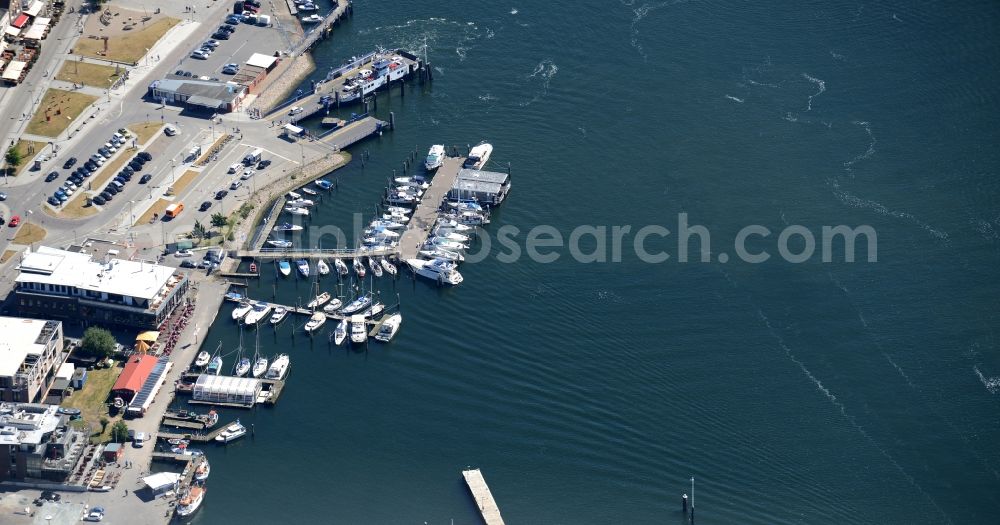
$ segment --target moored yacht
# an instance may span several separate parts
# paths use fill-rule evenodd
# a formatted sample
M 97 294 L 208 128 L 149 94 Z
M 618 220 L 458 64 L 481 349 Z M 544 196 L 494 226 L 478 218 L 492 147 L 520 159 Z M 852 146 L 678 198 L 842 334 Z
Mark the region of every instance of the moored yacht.
M 443 162 L 446 153 L 444 145 L 432 145 L 425 160 L 425 169 L 429 171 L 435 170 L 441 166 Z
M 334 263 L 338 273 L 342 277 L 347 275 L 349 271 L 348 267 L 343 261 L 340 257 L 334 259 Z
M 253 306 L 250 312 L 246 314 L 243 320 L 246 325 L 255 325 L 257 324 L 271 313 L 273 307 L 268 304 L 263 302 L 256 302 Z
M 324 259 L 320 259 L 317 263 L 317 270 L 320 276 L 324 276 L 329 274 L 330 270 L 329 266 Z
M 237 421 L 227 427 L 222 433 L 215 437 L 215 441 L 222 443 L 227 443 L 244 436 L 247 432 L 246 428 L 240 423 L 239 418 Z
M 381 257 L 379 262 L 383 268 L 390 276 L 395 277 L 398 271 L 395 265 L 387 259 L 385 257 Z
M 211 358 L 210 354 L 206 351 L 202 351 L 198 353 L 198 354 L 193 364 L 198 367 L 202 367 L 206 366 L 209 362 Z
M 275 325 L 281 322 L 287 315 L 289 311 L 285 308 L 280 306 L 275 308 L 273 313 L 270 319 L 270 324 Z
M 413 271 L 418 275 L 436 281 L 440 284 L 458 285 L 463 281 L 463 277 L 456 269 L 456 263 L 442 258 L 438 258 L 430 261 L 418 259 L 410 259 L 406 261 Z
M 206 373 L 212 375 L 219 375 L 223 365 L 223 360 L 221 356 L 214 356 L 209 363 L 206 369 Z
M 307 216 L 311 214 L 308 209 L 304 207 L 292 206 L 287 206 L 283 209 L 287 212 L 294 215 Z
M 203 458 L 200 465 L 197 468 L 194 475 L 194 479 L 198 481 L 205 481 L 209 477 L 210 471 L 210 465 L 207 458 Z
M 293 245 L 292 241 L 276 239 L 271 239 L 266 241 L 266 243 L 276 248 L 285 249 L 291 248 Z
M 278 262 L 278 268 L 280 273 L 284 276 L 289 276 L 291 272 L 291 268 L 290 263 L 286 260 L 282 260 Z
M 367 327 L 365 317 L 361 315 L 356 315 L 351 318 L 351 330 L 350 334 L 352 343 L 359 344 L 366 342 L 368 336 L 367 331 Z
M 270 379 L 283 379 L 287 372 L 287 370 L 290 365 L 290 357 L 286 354 L 280 354 L 273 361 L 265 374 L 265 378 Z
M 254 364 L 252 369 L 251 374 L 254 378 L 258 378 L 264 374 L 267 371 L 269 363 L 266 357 L 258 357 Z
M 251 369 L 251 362 L 249 358 L 243 357 L 238 360 L 234 369 L 234 375 L 238 377 L 242 377 L 246 375 Z
M 193 514 L 200 506 L 207 489 L 203 486 L 193 486 L 177 501 L 176 511 L 177 515 L 183 517 Z
M 315 331 L 319 329 L 325 323 L 327 319 L 326 315 L 322 312 L 314 312 L 303 328 L 305 331 L 310 333 Z
M 275 227 L 275 231 L 291 231 L 291 232 L 303 230 L 303 226 L 299 225 L 295 225 L 290 223 L 285 222 Z
M 363 264 L 360 260 L 360 258 L 354 258 L 352 263 L 354 270 L 360 278 L 364 278 L 366 273 L 365 268 Z
M 306 306 L 311 309 L 317 308 L 325 304 L 330 301 L 331 295 L 329 292 L 323 292 L 317 296 L 310 301 Z
M 347 337 L 349 329 L 349 323 L 347 318 L 343 318 L 339 323 L 335 331 L 331 336 L 332 340 L 335 345 L 341 345 Z
M 358 297 L 354 300 L 346 305 L 341 311 L 341 315 L 351 315 L 359 312 L 370 306 L 373 300 L 371 293 L 367 293 Z
M 343 306 L 343 301 L 338 298 L 334 298 L 327 304 L 323 308 L 324 313 L 332 314 L 336 314 L 339 309 Z
M 253 309 L 254 303 L 247 301 L 243 301 L 233 310 L 232 315 L 232 319 L 235 321 L 239 321 L 245 316 Z
M 399 329 L 402 318 L 401 314 L 397 313 L 391 315 L 383 321 L 378 331 L 375 336 L 375 339 L 381 342 L 388 342 L 395 336 Z
M 483 168 L 488 161 L 493 149 L 492 145 L 486 142 L 482 142 L 471 149 L 469 154 L 463 166 L 465 168 L 479 170 Z
M 301 276 L 307 278 L 310 273 L 310 267 L 309 262 L 305 259 L 300 259 L 295 262 L 297 269 Z

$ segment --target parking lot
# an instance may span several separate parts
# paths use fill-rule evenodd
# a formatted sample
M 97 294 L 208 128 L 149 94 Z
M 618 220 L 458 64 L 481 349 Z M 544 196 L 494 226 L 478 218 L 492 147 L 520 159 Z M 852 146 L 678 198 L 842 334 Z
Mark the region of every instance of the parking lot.
M 195 43 L 188 51 L 187 55 L 173 70 L 190 71 L 193 77 L 203 76 L 226 81 L 234 76 L 222 72 L 224 65 L 228 63 L 237 63 L 241 68 L 254 52 L 272 56 L 277 51 L 286 47 L 280 32 L 272 27 L 264 27 L 242 23 L 234 26 L 235 30 L 230 36 L 229 40 L 217 40 L 219 44 L 211 55 L 206 59 L 191 58 L 191 53 L 201 47 L 203 40 Z M 213 27 L 224 25 L 224 19 L 218 19 L 213 23 Z

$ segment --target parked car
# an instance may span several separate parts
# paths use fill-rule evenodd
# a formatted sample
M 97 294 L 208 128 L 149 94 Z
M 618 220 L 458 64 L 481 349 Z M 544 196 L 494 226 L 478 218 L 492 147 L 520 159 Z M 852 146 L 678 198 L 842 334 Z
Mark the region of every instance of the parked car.
M 258 171 L 266 168 L 271 165 L 271 160 L 263 160 L 258 163 L 257 167 Z
M 149 174 L 145 174 L 140 178 L 138 182 L 141 184 L 145 184 L 151 180 L 153 175 Z
M 143 162 L 147 162 L 153 160 L 153 156 L 149 153 L 145 151 L 144 151 L 137 154 L 137 157 L 142 158 Z
M 223 40 L 227 40 L 230 38 L 228 33 L 223 31 L 218 31 L 216 32 L 211 35 L 213 39 Z M 186 74 L 185 76 L 191 76 Z
M 199 49 L 191 53 L 190 57 L 193 58 L 203 60 L 207 59 L 209 55 L 203 51 Z
M 107 201 L 111 201 L 113 197 L 111 193 L 106 191 L 103 191 L 98 195 Z
M 109 142 L 104 144 L 104 148 L 114 154 L 117 150 L 117 148 L 113 143 Z
M 13 215 L 8 223 L 9 227 L 17 227 L 20 223 L 21 219 L 19 215 Z
M 193 252 L 190 250 L 179 250 L 174 253 L 174 256 L 180 258 L 193 256 Z
M 102 521 L 105 515 L 105 511 L 103 507 L 99 506 L 94 506 L 83 520 L 90 522 L 98 522 Z
M 215 197 L 216 200 L 220 200 L 224 198 L 224 197 L 228 195 L 228 191 L 226 190 L 220 190 L 216 192 Z
M 288 115 L 289 115 L 293 116 L 301 113 L 305 110 L 301 107 L 297 106 L 294 106 L 289 110 Z
M 183 75 L 185 77 L 189 77 L 193 76 L 193 73 L 189 71 L 185 71 Z
M 218 41 L 213 39 L 209 39 L 202 44 L 203 47 L 217 48 L 220 44 Z
M 0 201 L 5 201 L 7 198 L 7 194 L 3 192 L 0 192 Z
M 166 125 L 164 129 L 164 133 L 168 136 L 174 136 L 178 134 L 178 132 L 177 128 L 172 125 L 168 124 L 169 125 Z
M 76 185 L 71 181 L 68 181 L 64 182 L 63 187 L 66 188 L 73 189 L 73 190 L 77 189 L 77 185 Z M 0 200 L 4 200 L 2 199 L 0 199 Z
M 106 203 L 105 199 L 104 199 L 99 195 L 92 197 L 92 203 L 99 205 L 102 205 Z
M 182 268 L 196 268 L 197 264 L 191 260 L 190 259 L 186 259 L 182 261 L 181 262 L 179 266 Z
M 240 180 L 236 180 L 231 183 L 231 184 L 229 188 L 231 190 L 235 190 L 239 189 L 242 185 L 242 183 Z
M 240 176 L 241 180 L 247 180 L 251 178 L 254 174 L 255 173 L 253 169 L 247 168 L 249 169 L 244 170 L 243 174 Z
M 62 202 L 57 198 L 53 196 L 48 196 L 47 201 L 50 205 L 55 206 L 59 206 Z
M 54 195 L 60 203 L 64 203 L 68 201 L 70 197 L 63 192 L 62 192 L 55 195 Z
M 134 170 L 135 171 L 141 171 L 143 166 L 143 165 L 140 161 L 136 160 L 133 160 L 129 162 L 128 166 Z
M 199 208 L 199 210 L 203 212 L 208 210 L 212 205 L 212 201 L 206 201 L 202 202 Z
M 111 194 L 112 195 L 116 195 L 119 193 L 119 189 L 117 188 L 112 184 L 108 184 L 105 188 L 104 192 L 105 191 Z
M 69 169 L 74 165 L 75 165 L 78 159 L 75 157 L 70 157 L 70 158 L 66 160 L 63 166 L 63 169 Z
M 95 154 L 90 157 L 90 161 L 98 166 L 102 166 L 104 163 L 106 159 L 102 156 L 98 154 Z
M 239 72 L 239 66 L 236 64 L 227 64 L 223 67 L 222 72 L 223 74 L 234 75 Z

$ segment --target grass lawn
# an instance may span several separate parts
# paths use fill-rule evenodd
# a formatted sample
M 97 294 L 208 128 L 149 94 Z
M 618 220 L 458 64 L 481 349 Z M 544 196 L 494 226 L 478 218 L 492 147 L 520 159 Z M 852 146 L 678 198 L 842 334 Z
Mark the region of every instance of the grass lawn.
M 127 129 L 135 135 L 136 135 L 136 142 L 141 145 L 145 145 L 149 140 L 163 125 L 163 123 L 149 121 L 137 123 L 127 126 Z
M 21 173 L 26 169 L 32 165 L 32 159 L 48 144 L 40 141 L 18 140 L 14 147 L 21 155 L 22 159 L 21 163 L 13 174 L 15 176 Z M 29 146 L 33 146 L 34 153 L 28 154 Z
M 95 101 L 97 97 L 77 92 L 73 92 L 55 89 L 48 89 L 26 129 L 26 133 L 50 137 L 56 137 L 66 129 L 87 107 Z
M 104 41 L 98 38 L 80 37 L 74 49 L 74 53 L 80 55 L 107 58 L 118 61 L 130 63 L 135 63 L 168 31 L 175 25 L 181 21 L 170 17 L 159 20 L 139 30 L 134 30 L 124 34 L 107 38 L 107 53 L 104 53 Z
M 201 172 L 190 170 L 188 170 L 171 185 L 172 191 L 171 195 L 180 195 L 186 188 Z
M 82 418 L 75 423 L 80 427 L 88 425 L 94 430 L 90 441 L 97 443 L 110 439 L 111 427 L 118 418 L 109 416 L 108 408 L 106 401 L 112 387 L 122 370 L 117 366 L 105 369 L 96 369 L 88 371 L 87 381 L 82 389 L 75 391 L 61 406 L 80 409 Z M 104 433 L 100 434 L 101 427 L 100 422 L 100 417 L 105 417 L 110 421 Z
M 95 190 L 102 189 L 106 182 L 115 176 L 126 163 L 134 157 L 135 150 L 128 148 L 119 153 L 102 167 L 98 174 L 85 181 Z M 77 191 L 70 199 L 54 216 L 61 218 L 81 218 L 91 216 L 98 213 L 98 209 L 87 201 L 84 191 Z M 47 213 L 53 215 L 48 208 L 44 207 Z
M 109 88 L 119 75 L 117 69 L 113 66 L 95 64 L 73 60 L 66 60 L 54 79 L 80 84 L 102 88 Z
M 5 250 L 1 256 L 0 254 L 0 264 L 6 263 L 11 257 L 15 256 L 18 252 L 14 250 Z
M 143 224 L 148 224 L 152 219 L 154 213 L 155 213 L 162 217 L 166 208 L 172 202 L 161 198 L 155 203 L 137 220 L 136 225 Z
M 11 242 L 14 244 L 29 245 L 40 241 L 46 237 L 47 231 L 38 225 L 30 222 L 25 222 L 20 226 L 16 235 Z

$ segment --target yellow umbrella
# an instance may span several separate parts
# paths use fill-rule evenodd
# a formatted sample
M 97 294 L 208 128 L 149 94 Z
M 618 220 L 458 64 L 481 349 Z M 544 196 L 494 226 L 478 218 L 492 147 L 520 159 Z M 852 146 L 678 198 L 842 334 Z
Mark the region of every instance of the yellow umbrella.
M 141 333 L 136 337 L 136 341 L 143 341 L 151 343 L 155 342 L 159 336 L 159 331 L 147 331 L 142 333 Z

